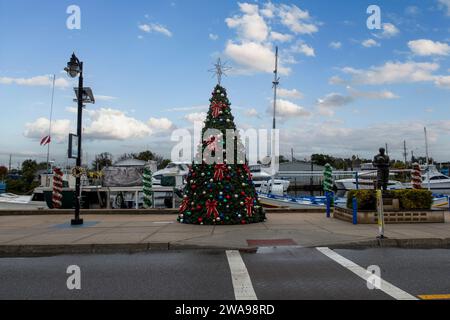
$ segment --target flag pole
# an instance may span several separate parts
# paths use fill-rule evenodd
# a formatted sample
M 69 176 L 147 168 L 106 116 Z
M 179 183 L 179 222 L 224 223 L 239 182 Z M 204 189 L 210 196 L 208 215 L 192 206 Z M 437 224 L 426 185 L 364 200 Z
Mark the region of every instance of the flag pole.
M 50 141 L 47 145 L 47 173 L 50 173 L 50 158 L 49 160 L 50 152 L 51 136 L 52 122 L 53 110 L 54 98 L 55 84 L 56 76 L 54 73 L 53 78 L 53 80 L 52 85 L 53 83 L 51 102 L 50 114 L 49 123 L 49 130 L 48 134 Z

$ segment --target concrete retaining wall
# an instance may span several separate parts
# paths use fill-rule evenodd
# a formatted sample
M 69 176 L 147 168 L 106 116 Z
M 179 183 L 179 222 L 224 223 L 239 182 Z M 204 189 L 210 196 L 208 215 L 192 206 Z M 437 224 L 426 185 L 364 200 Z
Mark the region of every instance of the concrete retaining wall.
M 423 210 L 412 210 L 408 211 L 385 211 L 384 214 L 386 224 L 401 223 L 445 223 L 445 211 Z M 378 220 L 378 213 L 375 211 L 358 211 L 357 220 L 359 224 L 377 224 Z M 353 222 L 353 210 L 340 207 L 336 207 L 334 210 L 334 218 L 349 222 Z

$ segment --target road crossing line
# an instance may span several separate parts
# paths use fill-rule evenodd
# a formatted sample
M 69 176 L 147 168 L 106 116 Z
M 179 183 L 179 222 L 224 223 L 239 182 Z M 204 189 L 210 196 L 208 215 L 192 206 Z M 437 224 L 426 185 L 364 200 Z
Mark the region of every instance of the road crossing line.
M 334 251 L 329 248 L 325 247 L 318 247 L 317 250 L 323 254 L 354 273 L 366 281 L 370 280 L 370 278 L 375 276 L 370 272 L 346 258 L 340 255 Z M 392 297 L 398 300 L 418 300 L 416 297 L 406 292 L 386 281 L 380 278 L 381 285 L 379 289 L 387 294 Z
M 248 272 L 244 262 L 239 252 L 240 251 L 231 250 L 226 252 L 227 257 L 231 273 L 233 287 L 236 300 L 258 300 L 252 284 L 251 279 Z

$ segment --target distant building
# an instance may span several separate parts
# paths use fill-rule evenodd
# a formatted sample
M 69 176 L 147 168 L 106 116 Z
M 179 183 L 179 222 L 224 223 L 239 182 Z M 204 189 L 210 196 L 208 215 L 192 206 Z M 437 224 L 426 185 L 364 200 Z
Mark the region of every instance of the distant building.
M 308 161 L 297 161 L 293 162 L 279 163 L 279 172 L 283 172 L 283 174 L 277 174 L 278 178 L 291 181 L 290 182 L 291 187 L 316 186 L 321 186 L 323 178 L 322 175 L 318 175 L 310 176 L 306 175 L 300 176 L 292 176 L 288 173 L 292 171 L 292 173 L 301 171 L 305 172 L 312 171 L 318 172 L 316 171 L 324 172 L 325 167 L 320 165 L 312 164 Z
M 311 167 L 311 162 L 307 161 L 297 161 L 293 162 L 279 163 L 279 171 L 311 171 L 312 168 L 313 170 L 314 171 L 323 171 L 325 167 L 324 166 L 313 164 Z

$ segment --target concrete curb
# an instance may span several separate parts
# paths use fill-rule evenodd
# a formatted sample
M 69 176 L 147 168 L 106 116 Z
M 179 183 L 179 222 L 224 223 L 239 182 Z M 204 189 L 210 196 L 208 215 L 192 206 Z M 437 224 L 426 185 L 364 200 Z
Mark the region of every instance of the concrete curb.
M 393 239 L 388 238 L 384 239 L 377 239 L 365 241 L 346 243 L 323 245 L 332 249 L 356 249 L 379 248 L 392 248 L 415 249 L 450 249 L 450 238 L 445 238 L 441 239 L 435 238 L 428 238 L 406 239 Z
M 253 253 L 257 251 L 258 247 L 237 247 L 215 246 L 207 246 L 177 243 L 167 243 L 164 242 L 160 243 L 113 244 L 91 244 L 69 245 L 0 245 L 0 257 L 27 257 L 46 256 L 65 255 L 88 254 L 103 254 L 138 253 L 156 251 L 181 250 L 238 250 L 242 252 Z M 316 245 L 309 247 L 328 247 L 332 249 L 357 249 L 380 248 L 424 249 L 450 249 L 450 238 L 440 239 L 390 239 L 361 241 L 357 242 L 326 244 Z
M 88 210 L 81 210 L 81 216 L 90 215 L 164 215 L 174 215 L 178 214 L 178 209 L 117 209 L 113 210 L 101 209 L 90 209 Z M 0 216 L 27 216 L 60 215 L 73 215 L 75 210 L 66 209 L 58 210 L 44 209 L 42 210 L 0 210 Z M 325 214 L 325 209 L 320 208 L 316 209 L 303 209 L 281 208 L 266 208 L 265 211 L 270 214 L 277 213 L 306 213 Z

